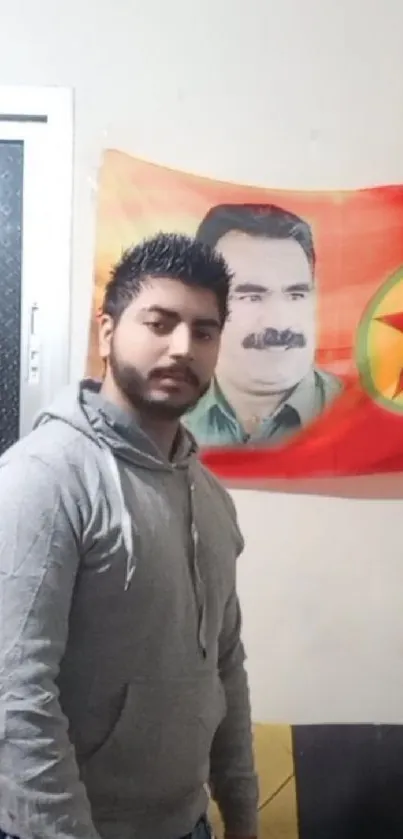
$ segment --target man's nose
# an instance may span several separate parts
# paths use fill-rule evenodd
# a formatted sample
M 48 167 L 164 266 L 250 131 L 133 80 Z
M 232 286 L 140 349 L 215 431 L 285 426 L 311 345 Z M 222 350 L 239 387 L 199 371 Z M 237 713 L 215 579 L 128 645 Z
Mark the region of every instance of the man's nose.
M 280 330 L 290 327 L 290 306 L 284 298 L 276 295 L 270 295 L 261 303 L 261 310 L 259 314 L 259 323 L 262 328 L 272 328 Z
M 189 328 L 186 324 L 183 323 L 178 325 L 172 332 L 169 350 L 172 357 L 181 358 L 191 358 L 193 353 L 192 348 L 193 343 L 191 330 Z

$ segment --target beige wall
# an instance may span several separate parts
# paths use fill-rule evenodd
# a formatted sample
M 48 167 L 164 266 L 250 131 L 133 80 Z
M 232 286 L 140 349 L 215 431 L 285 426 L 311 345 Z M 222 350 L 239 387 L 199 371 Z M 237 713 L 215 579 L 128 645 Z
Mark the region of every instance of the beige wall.
M 115 146 L 154 161 L 217 178 L 287 188 L 337 188 L 403 181 L 403 80 L 401 50 L 403 7 L 400 0 L 248 0 L 146 0 L 71 0 L 63 5 L 50 0 L 0 0 L 1 41 L 0 84 L 70 85 L 76 90 L 76 147 L 74 265 L 71 365 L 71 378 L 77 378 L 83 371 L 90 300 L 97 170 L 101 148 Z M 403 599 L 402 514 L 400 501 L 366 501 L 236 491 L 234 495 L 248 545 L 238 575 L 243 604 L 255 719 L 296 721 L 403 721 Z M 364 491 L 377 495 L 380 484 L 365 482 Z M 393 493 L 400 495 L 400 477 L 394 480 Z

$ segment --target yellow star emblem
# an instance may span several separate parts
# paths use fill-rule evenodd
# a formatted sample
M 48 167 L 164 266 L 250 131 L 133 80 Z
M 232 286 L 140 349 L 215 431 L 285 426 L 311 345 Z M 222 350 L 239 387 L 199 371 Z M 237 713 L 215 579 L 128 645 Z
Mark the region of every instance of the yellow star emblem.
M 371 300 L 361 319 L 357 332 L 356 361 L 362 385 L 371 398 L 388 410 L 395 413 L 403 413 L 403 266 L 384 283 Z

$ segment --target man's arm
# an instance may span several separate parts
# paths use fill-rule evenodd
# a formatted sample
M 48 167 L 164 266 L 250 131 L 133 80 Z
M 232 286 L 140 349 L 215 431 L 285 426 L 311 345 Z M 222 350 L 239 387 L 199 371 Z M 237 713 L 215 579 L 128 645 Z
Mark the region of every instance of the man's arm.
M 13 835 L 51 839 L 97 839 L 85 790 L 80 781 L 73 748 L 68 737 L 68 725 L 59 705 L 56 681 L 67 641 L 69 614 L 79 561 L 78 543 L 79 513 L 67 490 L 61 485 L 52 469 L 35 457 L 16 452 L 0 467 L 0 828 Z
M 241 638 L 241 614 L 235 587 L 226 608 L 223 630 L 220 639 L 219 664 L 220 675 L 225 692 L 227 705 L 226 717 L 217 731 L 213 744 L 211 756 L 211 786 L 212 794 L 218 805 L 223 819 L 226 837 L 255 837 L 257 833 L 258 786 L 254 765 L 250 702 L 247 678 L 244 666 L 245 656 Z

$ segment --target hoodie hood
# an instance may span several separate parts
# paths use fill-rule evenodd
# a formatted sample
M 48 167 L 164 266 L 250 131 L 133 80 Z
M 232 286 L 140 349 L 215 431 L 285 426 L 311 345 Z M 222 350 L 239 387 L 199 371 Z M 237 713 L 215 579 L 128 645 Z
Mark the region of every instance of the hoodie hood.
M 121 532 L 126 551 L 126 570 L 125 589 L 128 590 L 136 569 L 136 564 L 133 548 L 132 520 L 126 502 L 122 485 L 118 461 L 124 461 L 134 468 L 139 467 L 158 472 L 172 473 L 178 470 L 185 470 L 189 473 L 189 466 L 198 449 L 191 434 L 180 425 L 178 432 L 180 436 L 174 461 L 168 460 L 143 430 L 135 424 L 129 414 L 106 400 L 100 393 L 101 383 L 87 378 L 77 385 L 64 390 L 50 408 L 46 409 L 37 417 L 34 427 L 43 426 L 52 421 L 60 421 L 67 424 L 93 441 L 103 453 L 107 470 L 114 484 L 119 501 Z M 191 516 L 193 521 L 192 489 L 193 483 L 189 474 L 188 481 L 191 504 Z M 200 606 L 203 617 L 202 630 L 204 626 L 204 603 L 201 597 Z
M 38 415 L 34 424 L 34 429 L 51 421 L 58 420 L 64 422 L 88 437 L 102 449 L 107 449 L 116 458 L 123 460 L 135 466 L 160 471 L 169 471 L 188 468 L 197 451 L 197 445 L 192 435 L 181 424 L 178 432 L 180 436 L 174 460 L 170 462 L 148 436 L 133 420 L 129 413 L 109 402 L 100 394 L 101 382 L 86 378 L 76 386 L 71 386 L 62 391 L 52 405 Z

